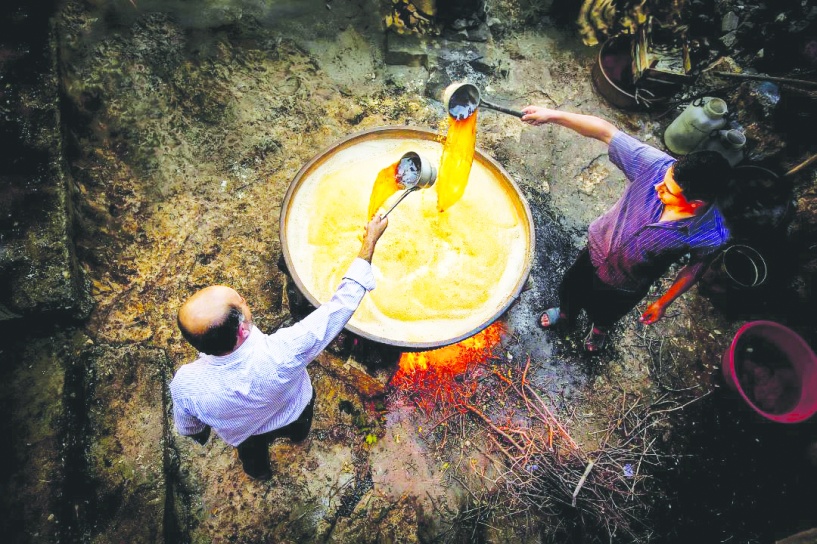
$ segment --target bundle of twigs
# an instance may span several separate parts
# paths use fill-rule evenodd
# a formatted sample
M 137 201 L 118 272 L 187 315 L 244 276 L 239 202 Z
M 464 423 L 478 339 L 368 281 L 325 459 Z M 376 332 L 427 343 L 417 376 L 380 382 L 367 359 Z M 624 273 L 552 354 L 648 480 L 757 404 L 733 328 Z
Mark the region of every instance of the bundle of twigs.
M 456 480 L 474 496 L 474 505 L 460 512 L 458 523 L 490 524 L 492 518 L 523 513 L 552 516 L 567 524 L 567 518 L 597 532 L 602 527 L 611 537 L 624 532 L 634 537 L 645 532 L 644 517 L 647 507 L 642 499 L 645 489 L 637 484 L 645 479 L 642 468 L 646 464 L 656 463 L 657 457 L 647 433 L 660 419 L 660 413 L 649 415 L 648 407 L 624 394 L 622 405 L 611 413 L 610 426 L 604 433 L 599 448 L 584 451 L 571 436 L 566 426 L 557 418 L 546 399 L 528 379 L 531 362 L 529 357 L 522 371 L 475 365 L 464 375 L 447 382 L 426 372 L 414 377 L 415 383 L 407 390 L 425 415 L 434 415 L 426 434 L 436 433 L 439 438 L 437 445 L 442 449 L 451 437 L 467 437 L 472 444 L 477 442 L 473 428 L 466 433 L 461 427 L 471 422 L 477 424 L 484 446 L 483 454 L 489 462 L 466 464 L 470 477 Z M 469 486 L 467 480 L 478 482 Z M 502 506 L 498 510 L 489 505 Z

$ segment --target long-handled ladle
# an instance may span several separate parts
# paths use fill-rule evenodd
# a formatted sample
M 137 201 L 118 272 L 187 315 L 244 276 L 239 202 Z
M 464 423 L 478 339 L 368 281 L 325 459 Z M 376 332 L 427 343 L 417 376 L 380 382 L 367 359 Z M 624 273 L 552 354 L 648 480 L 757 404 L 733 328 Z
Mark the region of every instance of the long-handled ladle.
M 444 105 L 446 110 L 450 116 L 458 120 L 462 120 L 471 116 L 478 107 L 483 107 L 518 117 L 520 118 L 525 115 L 523 112 L 497 105 L 482 99 L 479 89 L 475 85 L 468 83 L 455 83 L 448 86 L 444 92 Z

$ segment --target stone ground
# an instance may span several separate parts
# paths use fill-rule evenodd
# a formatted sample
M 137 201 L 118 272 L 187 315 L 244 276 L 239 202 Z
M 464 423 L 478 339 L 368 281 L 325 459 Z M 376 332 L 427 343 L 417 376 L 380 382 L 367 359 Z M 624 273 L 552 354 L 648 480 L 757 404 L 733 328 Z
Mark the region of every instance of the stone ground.
M 275 477 L 264 484 L 246 478 L 231 448 L 215 437 L 204 448 L 174 433 L 166 385 L 176 368 L 195 357 L 174 326 L 177 307 L 196 289 L 215 283 L 231 284 L 251 303 L 258 328 L 267 332 L 292 322 L 294 295 L 280 266 L 278 219 L 283 196 L 296 173 L 311 157 L 352 133 L 379 126 L 440 127 L 443 105 L 424 96 L 427 69 L 384 66 L 382 15 L 374 1 L 208 4 L 191 9 L 188 2 L 67 2 L 57 18 L 65 123 L 78 220 L 75 239 L 78 257 L 92 283 L 94 311 L 83 326 L 22 330 L 3 350 L 16 359 L 0 388 L 14 442 L 7 464 L 6 532 L 20 542 L 586 542 L 611 540 L 605 527 L 563 507 L 561 527 L 552 514 L 502 512 L 503 495 L 478 488 L 466 459 L 482 459 L 486 437 L 475 422 L 464 422 L 460 439 L 422 431 L 437 421 L 418 412 L 407 396 L 384 387 L 395 370 L 393 353 L 364 344 L 354 353 L 341 341 L 309 369 L 318 395 L 313 433 L 302 445 L 279 441 L 270 448 Z M 476 145 L 504 165 L 533 208 L 538 248 L 529 289 L 502 319 L 510 330 L 497 356 L 516 372 L 530 355 L 533 378 L 580 446 L 595 455 L 604 450 L 598 432 L 606 431 L 611 448 L 626 442 L 628 413 L 665 413 L 638 439 L 653 456 L 631 485 L 642 516 L 633 533 L 616 535 L 622 541 L 765 542 L 815 525 L 815 500 L 803 491 L 815 476 L 803 441 L 815 429 L 781 430 L 760 422 L 723 387 L 718 363 L 733 334 L 750 317 L 778 318 L 774 315 L 727 314 L 694 291 L 681 298 L 659 325 L 640 327 L 635 311 L 613 332 L 614 347 L 597 358 L 582 354 L 580 332 L 561 337 L 531 325 L 584 240 L 587 224 L 618 197 L 625 179 L 608 160 L 604 146 L 557 127 L 534 128 L 495 112 L 480 112 Z M 592 88 L 589 72 L 597 50 L 583 46 L 572 31 L 545 26 L 537 30 L 514 30 L 488 47 L 490 61 L 506 69 L 489 78 L 483 93 L 515 107 L 536 104 L 603 116 L 656 147 L 669 118 L 613 110 Z M 367 369 L 382 389 L 364 395 L 350 367 Z M 488 495 L 493 502 L 482 518 L 467 515 Z

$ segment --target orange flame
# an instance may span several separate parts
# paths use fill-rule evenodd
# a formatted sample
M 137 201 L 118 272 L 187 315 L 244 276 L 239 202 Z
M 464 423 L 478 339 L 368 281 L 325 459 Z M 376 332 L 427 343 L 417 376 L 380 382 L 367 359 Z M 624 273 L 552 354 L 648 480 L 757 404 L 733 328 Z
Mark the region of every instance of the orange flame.
M 392 384 L 400 388 L 416 390 L 432 389 L 451 382 L 455 376 L 461 375 L 472 365 L 485 363 L 491 355 L 494 348 L 500 343 L 502 334 L 506 331 L 505 325 L 497 321 L 479 333 L 456 344 L 425 352 L 411 352 L 403 353 L 399 361 L 399 368 L 392 379 Z

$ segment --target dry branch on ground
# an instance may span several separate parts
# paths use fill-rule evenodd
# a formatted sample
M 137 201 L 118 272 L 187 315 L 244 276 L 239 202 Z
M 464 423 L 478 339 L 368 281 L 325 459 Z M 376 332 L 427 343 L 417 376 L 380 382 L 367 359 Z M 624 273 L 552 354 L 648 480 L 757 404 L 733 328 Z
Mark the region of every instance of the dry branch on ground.
M 680 401 L 666 392 L 654 401 L 632 393 L 622 392 L 619 400 L 611 405 L 602 428 L 594 433 L 596 445 L 584 447 L 571 436 L 568 423 L 557 415 L 552 402 L 529 378 L 532 362 L 529 356 L 523 368 L 511 368 L 479 363 L 469 365 L 464 374 L 454 376 L 430 369 L 403 374 L 394 386 L 414 402 L 426 420 L 426 438 L 442 457 L 469 445 L 479 452 L 466 463 L 457 462 L 448 476 L 467 491 L 473 501 L 458 512 L 455 523 L 490 526 L 499 519 L 519 515 L 558 518 L 565 524 L 580 524 L 595 534 L 624 535 L 637 542 L 650 533 L 647 521 L 650 506 L 648 495 L 649 467 L 659 465 L 662 456 L 654 446 L 668 414 L 681 409 L 698 399 Z

